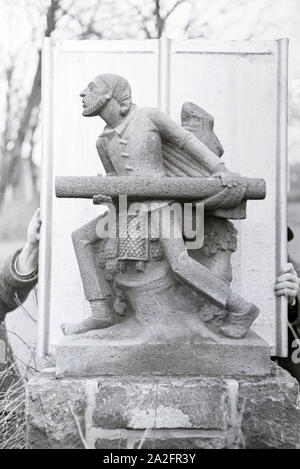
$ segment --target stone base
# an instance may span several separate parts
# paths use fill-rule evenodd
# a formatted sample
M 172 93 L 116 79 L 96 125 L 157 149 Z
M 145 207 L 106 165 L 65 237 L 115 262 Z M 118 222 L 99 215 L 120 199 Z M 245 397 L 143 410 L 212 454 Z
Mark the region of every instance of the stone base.
M 102 448 L 106 449 L 125 448 L 182 449 L 206 448 L 300 448 L 300 426 L 299 389 L 297 381 L 274 363 L 271 374 L 267 377 L 248 377 L 233 379 L 225 379 L 213 377 L 187 377 L 165 376 L 123 377 L 101 376 L 97 378 L 70 378 L 56 379 L 54 371 L 41 373 L 30 381 L 27 386 L 27 400 L 26 404 L 29 442 L 32 448 L 70 449 L 75 448 Z
M 122 375 L 211 375 L 231 376 L 235 375 L 262 376 L 270 373 L 270 355 L 269 346 L 257 335 L 251 330 L 243 340 L 234 340 L 222 337 L 210 330 L 199 320 L 193 328 L 189 323 L 189 327 L 176 327 L 171 323 L 151 334 L 151 329 L 145 333 L 145 329 L 141 328 L 134 319 L 130 319 L 107 329 L 94 331 L 83 334 L 65 337 L 56 348 L 56 372 L 58 377 L 77 376 Z

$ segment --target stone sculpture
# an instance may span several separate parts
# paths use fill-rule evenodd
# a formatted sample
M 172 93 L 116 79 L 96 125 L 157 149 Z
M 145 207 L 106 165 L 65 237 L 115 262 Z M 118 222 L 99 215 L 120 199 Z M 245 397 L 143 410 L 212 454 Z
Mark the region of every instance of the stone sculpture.
M 123 77 L 112 74 L 104 74 L 96 77 L 81 94 L 84 117 L 100 116 L 107 124 L 96 144 L 99 155 L 107 173 L 106 177 L 58 177 L 56 183 L 57 197 L 75 197 L 92 198 L 95 204 L 106 204 L 120 216 L 119 195 L 127 195 L 129 202 L 143 202 L 144 214 L 128 215 L 126 235 L 100 239 L 97 227 L 107 214 L 103 214 L 75 231 L 72 236 L 86 297 L 90 303 L 92 315 L 80 323 L 62 325 L 64 334 L 69 335 L 107 328 L 102 336 L 116 337 L 127 329 L 133 335 L 138 333 L 156 339 L 170 335 L 183 334 L 187 311 L 192 312 L 215 333 L 234 339 L 244 338 L 260 310 L 231 289 L 231 255 L 236 249 L 237 231 L 228 219 L 242 219 L 246 217 L 246 199 L 264 199 L 266 188 L 262 179 L 247 179 L 229 171 L 220 159 L 224 151 L 213 130 L 213 118 L 193 103 L 184 103 L 182 110 L 182 126 L 171 120 L 167 114 L 152 108 L 140 108 L 132 103 L 130 84 Z M 182 228 L 175 215 L 172 219 L 172 228 L 177 230 L 177 236 L 163 237 L 158 223 L 158 233 L 155 237 L 133 236 L 130 226 L 140 226 L 149 220 L 153 201 L 162 214 L 176 203 L 183 204 L 187 201 L 193 202 L 191 216 L 195 219 L 198 213 L 195 204 L 200 201 L 204 207 L 204 245 L 196 249 L 188 249 Z M 194 327 L 190 322 L 188 328 Z

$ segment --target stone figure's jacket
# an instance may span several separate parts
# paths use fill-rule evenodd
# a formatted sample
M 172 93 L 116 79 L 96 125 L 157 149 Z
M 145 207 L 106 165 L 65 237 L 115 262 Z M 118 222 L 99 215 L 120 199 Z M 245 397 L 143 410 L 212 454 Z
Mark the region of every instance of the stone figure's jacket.
M 216 167 L 222 163 L 219 157 L 223 153 L 219 151 L 219 156 L 207 151 L 207 147 L 195 136 L 189 131 L 175 122 L 166 114 L 154 108 L 141 108 L 133 104 L 128 114 L 116 128 L 110 128 L 107 124 L 96 143 L 97 150 L 106 172 L 111 175 L 134 177 L 147 175 L 160 177 L 167 176 L 173 176 L 208 177 L 212 175 Z M 245 204 L 244 200 L 233 209 L 224 209 L 228 198 L 231 199 L 233 188 L 228 191 L 225 187 L 223 191 L 202 201 L 208 210 L 211 203 L 215 209 L 212 214 L 224 218 L 242 219 L 246 217 Z M 241 199 L 243 196 L 243 189 L 240 185 Z
M 173 121 L 164 113 L 152 108 L 141 108 L 132 104 L 132 108 L 124 120 L 116 128 L 112 129 L 106 126 L 103 133 L 99 137 L 97 144 L 97 148 L 107 172 L 115 172 L 119 175 L 136 176 L 145 174 L 150 175 L 165 176 L 165 169 L 163 166 L 162 149 L 162 139 L 176 146 L 181 149 L 185 149 L 190 153 L 194 153 L 194 146 L 202 145 L 192 134 Z M 220 162 L 219 158 L 210 153 L 208 158 L 204 153 L 201 159 L 202 175 L 208 176 Z
M 6 313 L 13 310 L 26 299 L 31 289 L 36 285 L 38 278 L 37 270 L 31 274 L 22 276 L 15 271 L 15 263 L 20 251 L 19 250 L 7 260 L 3 268 L 0 272 L 0 322 L 4 320 Z

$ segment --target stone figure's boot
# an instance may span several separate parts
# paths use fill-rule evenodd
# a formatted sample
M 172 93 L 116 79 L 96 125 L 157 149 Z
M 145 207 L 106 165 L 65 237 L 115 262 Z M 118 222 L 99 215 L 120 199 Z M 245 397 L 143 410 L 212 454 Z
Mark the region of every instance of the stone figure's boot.
M 227 302 L 226 307 L 229 312 L 229 323 L 219 329 L 219 333 L 229 338 L 238 339 L 242 338 L 246 335 L 250 328 L 252 324 L 259 314 L 259 308 L 253 304 L 245 301 L 242 297 L 236 294 L 232 293 L 229 298 Z
M 90 317 L 84 320 L 79 323 L 65 323 L 61 325 L 62 330 L 65 335 L 69 335 L 83 333 L 87 332 L 91 330 L 106 328 L 113 324 L 113 316 L 108 303 L 107 299 L 102 299 L 98 300 L 90 300 L 91 309 L 92 313 Z

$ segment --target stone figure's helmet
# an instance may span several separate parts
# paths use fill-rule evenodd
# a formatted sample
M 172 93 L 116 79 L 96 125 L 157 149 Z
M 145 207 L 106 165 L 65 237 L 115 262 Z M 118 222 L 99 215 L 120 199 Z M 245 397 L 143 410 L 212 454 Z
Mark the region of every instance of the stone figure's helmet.
M 132 100 L 131 95 L 131 88 L 127 80 L 121 76 L 114 74 L 107 74 L 109 73 L 99 75 L 94 79 L 80 95 L 83 99 L 83 116 L 93 116 L 98 115 L 101 110 L 111 98 L 115 99 L 119 105 L 121 114 L 126 114 L 130 108 Z

